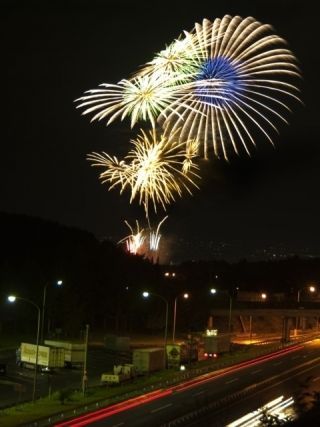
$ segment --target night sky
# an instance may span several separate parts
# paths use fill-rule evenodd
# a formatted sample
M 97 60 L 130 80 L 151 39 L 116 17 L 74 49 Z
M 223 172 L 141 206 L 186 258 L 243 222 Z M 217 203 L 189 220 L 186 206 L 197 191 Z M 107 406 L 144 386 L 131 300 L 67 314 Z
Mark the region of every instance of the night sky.
M 124 221 L 144 220 L 143 209 L 136 205 L 130 206 L 128 193 L 120 197 L 118 190 L 109 191 L 98 182 L 98 169 L 91 168 L 85 156 L 92 151 L 104 151 L 121 157 L 129 151 L 130 128 L 128 123 L 117 122 L 107 128 L 103 122 L 90 124 L 90 118 L 76 110 L 73 100 L 104 82 L 113 83 L 127 77 L 142 64 L 148 61 L 182 32 L 193 28 L 194 22 L 230 15 L 251 16 L 264 23 L 272 24 L 277 34 L 286 39 L 290 48 L 299 60 L 303 76 L 301 87 L 304 106 L 296 104 L 289 119 L 290 125 L 280 127 L 280 136 L 275 139 L 275 149 L 264 140 L 257 141 L 258 149 L 251 158 L 242 157 L 226 162 L 217 160 L 205 165 L 201 191 L 179 201 L 168 209 L 169 218 L 162 229 L 167 247 L 167 260 L 179 261 L 188 258 L 210 258 L 213 246 L 233 247 L 224 253 L 227 258 L 241 258 L 267 246 L 283 246 L 297 253 L 320 255 L 320 207 L 319 186 L 320 182 L 319 107 L 319 20 L 310 1 L 279 0 L 241 1 L 198 1 L 191 3 L 167 1 L 129 2 L 100 0 L 74 1 L 8 1 L 3 3 L 1 16 L 2 44 L 2 69 L 6 70 L 2 81 L 4 130 L 2 134 L 0 210 L 45 218 L 93 232 L 98 237 L 110 237 L 116 241 L 128 234 Z M 159 210 L 158 220 L 165 215 Z

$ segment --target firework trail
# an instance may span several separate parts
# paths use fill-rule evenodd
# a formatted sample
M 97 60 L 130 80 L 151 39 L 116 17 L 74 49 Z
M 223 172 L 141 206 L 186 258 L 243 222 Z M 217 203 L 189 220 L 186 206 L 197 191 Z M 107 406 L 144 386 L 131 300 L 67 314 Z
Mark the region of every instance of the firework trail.
M 135 255 L 141 252 L 145 238 L 144 234 L 143 236 L 144 229 L 140 229 L 140 227 L 138 222 L 136 219 L 136 231 L 133 230 L 133 229 L 127 221 L 125 221 L 126 226 L 127 225 L 131 232 L 131 234 L 127 236 L 118 242 L 119 243 L 125 242 L 126 244 L 126 248 L 128 252 Z
M 150 251 L 157 252 L 159 248 L 160 238 L 161 240 L 160 228 L 163 223 L 168 217 L 169 216 L 165 216 L 159 223 L 157 227 L 156 231 L 150 231 L 149 240 L 149 247 Z

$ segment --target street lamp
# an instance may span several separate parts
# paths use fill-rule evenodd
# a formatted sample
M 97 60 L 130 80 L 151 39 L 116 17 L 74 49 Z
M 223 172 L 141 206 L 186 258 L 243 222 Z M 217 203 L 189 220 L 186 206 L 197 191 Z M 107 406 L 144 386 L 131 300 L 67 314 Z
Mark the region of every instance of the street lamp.
M 33 387 L 32 400 L 33 404 L 35 402 L 36 390 L 37 377 L 38 363 L 39 342 L 40 329 L 41 313 L 40 307 L 37 304 L 30 300 L 25 298 L 12 295 L 8 296 L 8 298 L 9 303 L 14 303 L 17 299 L 20 300 L 24 301 L 34 306 L 37 310 L 38 316 L 37 325 L 36 346 L 35 371 L 34 369 Z
M 228 332 L 231 333 L 231 328 L 232 310 L 232 294 L 230 290 L 229 295 L 229 311 L 228 328 Z M 217 290 L 215 288 L 211 288 L 209 292 L 213 295 L 217 293 Z M 239 290 L 238 286 L 237 288 L 236 286 L 235 291 Z
M 174 304 L 173 321 L 173 336 L 172 340 L 174 345 L 175 340 L 175 336 L 176 322 L 176 318 L 177 304 L 177 300 L 179 296 L 182 296 L 182 298 L 187 299 L 189 298 L 189 294 L 187 293 L 183 293 L 185 294 L 180 294 L 175 297 Z
M 166 352 L 167 342 L 168 322 L 168 301 L 162 296 L 158 294 L 146 291 L 145 290 L 142 294 L 143 297 L 145 298 L 149 298 L 149 296 L 154 296 L 160 298 L 165 304 L 166 309 L 165 316 L 165 323 L 164 342 L 164 365 L 166 368 Z
M 267 298 L 267 294 L 265 293 L 261 293 L 261 298 L 262 300 L 266 300 Z
M 311 286 L 313 285 L 309 286 L 306 286 L 298 289 L 297 294 L 297 302 L 299 305 L 300 301 L 301 291 L 305 290 L 303 289 L 307 289 L 310 291 L 308 292 L 314 293 L 316 290 L 315 286 Z M 296 337 L 297 333 L 299 324 L 299 316 L 296 316 L 296 320 L 295 335 Z
M 44 328 L 45 312 L 46 300 L 46 296 L 47 288 L 50 282 L 47 282 L 44 287 L 43 290 L 42 310 L 42 314 L 41 329 L 41 342 L 43 342 L 44 334 Z M 59 287 L 60 287 L 63 285 L 63 281 L 61 280 L 59 280 L 54 283 Z
M 308 288 L 309 292 L 314 293 L 316 290 L 317 289 L 313 286 L 309 286 L 307 287 L 303 287 L 299 289 L 298 288 L 297 295 L 297 302 L 300 303 L 300 299 L 301 291 Z

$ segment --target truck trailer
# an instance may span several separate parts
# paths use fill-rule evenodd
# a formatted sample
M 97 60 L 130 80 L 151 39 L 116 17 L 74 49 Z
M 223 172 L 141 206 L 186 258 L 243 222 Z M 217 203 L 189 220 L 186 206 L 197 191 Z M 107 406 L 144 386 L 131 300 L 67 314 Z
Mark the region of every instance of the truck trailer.
M 81 343 L 76 343 L 64 341 L 44 340 L 45 345 L 55 348 L 59 348 L 64 349 L 64 363 L 66 367 L 78 367 L 83 365 L 85 356 L 85 344 Z
M 215 335 L 204 335 L 203 338 L 203 351 L 204 357 L 205 359 L 218 357 L 218 355 L 222 353 L 229 352 L 230 350 L 230 343 L 231 341 L 230 334 L 219 334 Z
M 64 349 L 60 348 L 53 348 L 48 346 L 38 345 L 38 358 L 37 363 L 38 367 L 42 370 L 52 370 L 52 369 L 64 367 L 64 359 L 65 361 Z M 34 369 L 36 364 L 36 359 L 37 345 L 28 343 L 21 343 L 20 350 L 20 365 L 24 367 Z
M 146 374 L 155 371 L 160 370 L 165 368 L 164 354 L 164 350 L 161 348 L 148 348 L 144 349 L 137 349 L 133 351 L 132 362 L 138 374 Z

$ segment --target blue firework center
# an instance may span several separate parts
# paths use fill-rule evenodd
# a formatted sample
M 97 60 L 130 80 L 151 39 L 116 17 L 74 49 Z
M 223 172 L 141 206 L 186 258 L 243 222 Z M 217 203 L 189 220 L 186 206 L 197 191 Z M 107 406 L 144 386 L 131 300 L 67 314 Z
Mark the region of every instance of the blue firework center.
M 196 82 L 201 82 L 195 92 L 200 101 L 207 103 L 213 106 L 223 106 L 229 99 L 231 93 L 239 93 L 239 91 L 243 90 L 243 80 L 240 80 L 240 76 L 236 66 L 230 59 L 224 56 L 217 56 L 217 57 L 206 60 L 201 66 L 195 78 Z

